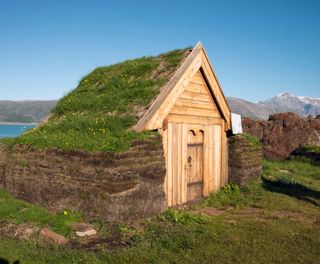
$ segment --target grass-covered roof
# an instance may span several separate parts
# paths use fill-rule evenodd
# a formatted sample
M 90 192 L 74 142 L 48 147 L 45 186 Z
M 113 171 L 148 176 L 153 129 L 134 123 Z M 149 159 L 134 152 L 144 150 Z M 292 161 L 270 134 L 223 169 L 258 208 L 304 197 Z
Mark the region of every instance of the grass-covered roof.
M 160 93 L 161 88 L 167 83 L 172 75 L 189 53 L 189 49 L 182 49 L 173 51 L 154 57 L 144 57 L 105 67 L 99 67 L 81 80 L 78 87 L 59 101 L 47 122 L 17 138 L 15 142 L 45 148 L 59 148 L 69 150 L 81 149 L 93 152 L 105 151 L 110 152 L 119 152 L 130 148 L 132 140 L 148 137 L 151 132 L 136 132 L 131 129 L 143 114 L 156 96 Z

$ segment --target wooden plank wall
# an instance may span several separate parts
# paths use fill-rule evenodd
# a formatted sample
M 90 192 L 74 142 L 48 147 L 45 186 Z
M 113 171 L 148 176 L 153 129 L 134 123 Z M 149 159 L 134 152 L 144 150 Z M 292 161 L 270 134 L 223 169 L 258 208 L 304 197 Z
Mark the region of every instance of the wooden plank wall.
M 167 195 L 168 206 L 173 206 L 178 204 L 182 204 L 187 202 L 187 185 L 185 177 L 185 164 L 187 152 L 187 145 L 182 143 L 186 141 L 186 137 L 187 139 L 185 124 L 179 123 L 170 123 L 169 121 L 167 129 L 163 131 L 163 138 L 167 138 L 167 140 L 163 140 L 165 148 L 166 157 L 167 171 L 165 183 L 165 191 Z
M 227 135 L 228 134 L 224 133 L 224 129 L 222 129 L 221 138 L 221 173 L 220 184 L 220 188 L 227 184 L 228 182 L 228 148 Z
M 192 78 L 188 85 L 185 88 L 183 92 L 180 96 L 176 101 L 169 114 L 181 114 L 199 117 L 216 117 L 221 118 L 220 114 L 216 105 L 210 93 L 206 83 L 200 71 L 198 71 Z
M 187 174 L 186 170 L 187 162 L 187 132 L 192 129 L 197 131 L 202 130 L 204 131 L 204 158 L 203 175 L 204 179 L 203 188 L 203 196 L 208 196 L 213 191 L 217 191 L 221 186 L 224 170 L 223 170 L 225 159 L 221 151 L 222 143 L 222 139 L 225 134 L 220 124 L 214 125 L 173 123 L 169 122 L 166 130 L 163 130 L 163 141 L 165 148 L 167 171 L 165 182 L 165 191 L 167 196 L 168 206 L 173 206 L 186 203 L 187 201 Z
M 199 70 L 176 101 L 167 117 L 167 128 L 163 130 L 163 142 L 165 150 L 167 169 L 167 173 L 165 181 L 165 191 L 167 195 L 168 202 L 168 206 L 173 206 L 183 204 L 187 202 L 187 173 L 186 169 L 187 163 L 187 136 L 189 130 L 204 130 L 204 157 L 203 174 L 204 178 L 203 189 L 203 196 L 208 196 L 211 192 L 219 189 L 222 183 L 223 185 L 227 174 L 226 161 L 226 134 L 224 131 L 224 122 L 214 101 L 209 91 L 205 81 Z
M 213 128 L 213 173 L 211 177 L 212 177 L 214 182 L 213 183 L 211 192 L 219 190 L 220 187 L 221 171 L 221 130 L 222 130 L 220 125 L 214 125 Z

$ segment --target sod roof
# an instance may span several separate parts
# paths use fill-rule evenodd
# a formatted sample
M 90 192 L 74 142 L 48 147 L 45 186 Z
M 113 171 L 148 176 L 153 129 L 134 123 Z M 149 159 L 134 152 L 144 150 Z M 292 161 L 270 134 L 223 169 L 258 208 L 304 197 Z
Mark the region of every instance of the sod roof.
M 48 120 L 38 127 L 24 134 L 16 139 L 16 143 L 25 144 L 43 148 L 59 148 L 69 150 L 83 149 L 92 152 L 120 152 L 129 149 L 133 140 L 147 137 L 153 132 L 138 132 L 131 129 L 145 112 L 159 93 L 161 89 L 169 80 L 190 52 L 190 48 L 173 51 L 153 57 L 143 57 L 104 67 L 99 67 L 82 79 L 77 88 L 60 100 Z

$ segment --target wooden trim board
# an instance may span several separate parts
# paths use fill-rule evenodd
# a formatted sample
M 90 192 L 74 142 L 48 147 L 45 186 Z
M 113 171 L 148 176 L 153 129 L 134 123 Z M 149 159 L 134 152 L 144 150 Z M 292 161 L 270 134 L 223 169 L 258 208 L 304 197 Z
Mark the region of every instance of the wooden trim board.
M 230 109 L 212 68 L 202 44 L 199 42 L 185 60 L 170 80 L 165 86 L 162 91 L 153 102 L 145 114 L 141 118 L 135 126 L 134 130 L 138 131 L 158 129 L 162 126 L 164 121 L 174 105 L 175 102 L 183 92 L 190 82 L 192 77 L 197 76 L 193 81 L 195 89 L 201 89 L 196 87 L 201 85 L 201 77 L 197 70 L 201 69 L 204 78 L 217 104 L 217 106 L 226 122 L 226 130 L 231 128 Z M 190 92 L 199 97 L 204 96 L 201 92 L 197 93 L 191 90 L 186 96 L 191 96 Z

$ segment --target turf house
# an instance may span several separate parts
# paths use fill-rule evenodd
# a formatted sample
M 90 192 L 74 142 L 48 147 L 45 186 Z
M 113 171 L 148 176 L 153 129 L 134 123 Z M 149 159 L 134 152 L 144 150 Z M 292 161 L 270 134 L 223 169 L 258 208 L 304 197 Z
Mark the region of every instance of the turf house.
M 168 207 L 181 205 L 198 200 L 221 188 L 228 180 L 228 165 L 227 132 L 231 130 L 230 111 L 227 102 L 210 63 L 204 47 L 199 42 L 195 47 L 170 52 L 154 57 L 145 57 L 105 67 L 99 67 L 81 80 L 77 88 L 60 100 L 48 119 L 36 128 L 24 134 L 12 142 L 0 143 L 0 185 L 6 188 L 17 197 L 43 205 L 55 211 L 67 208 L 80 211 L 88 218 L 102 217 L 110 221 L 128 221 L 157 213 Z

